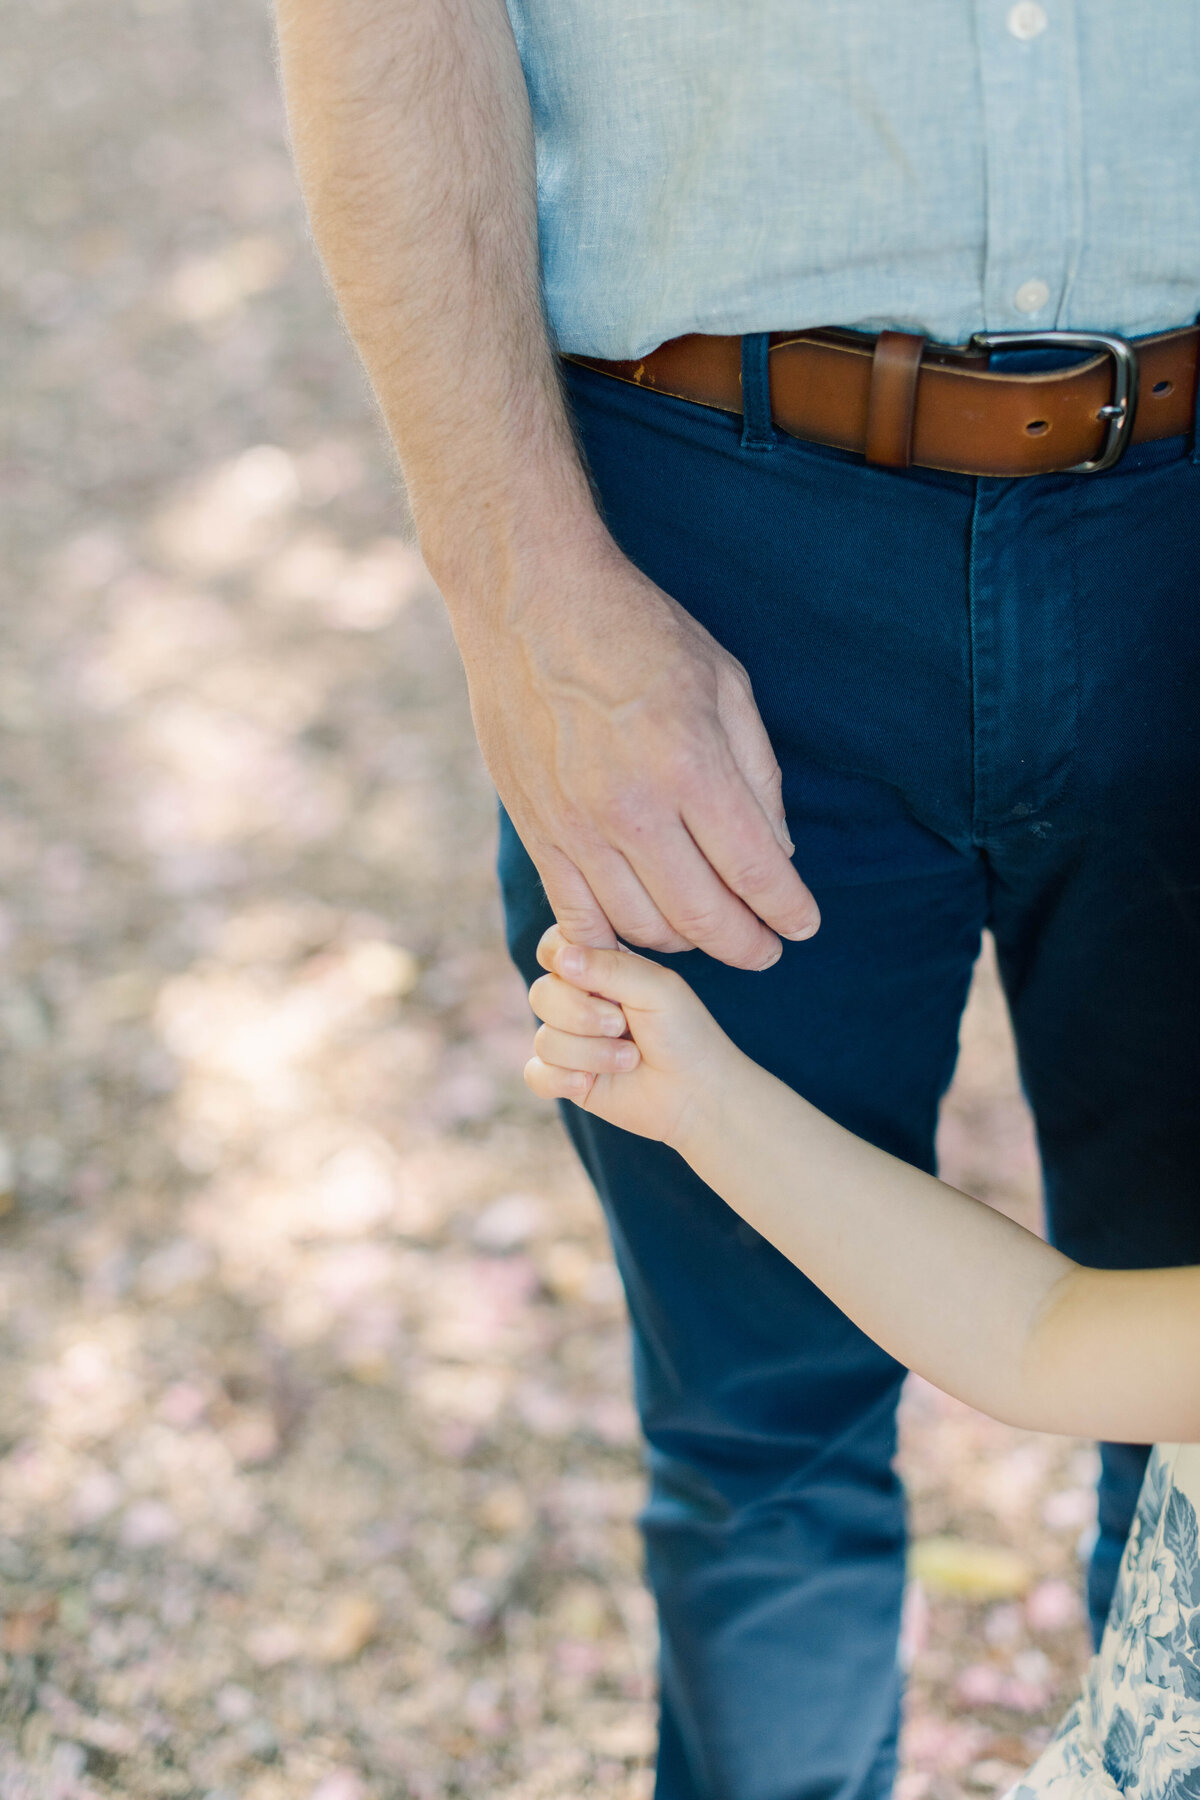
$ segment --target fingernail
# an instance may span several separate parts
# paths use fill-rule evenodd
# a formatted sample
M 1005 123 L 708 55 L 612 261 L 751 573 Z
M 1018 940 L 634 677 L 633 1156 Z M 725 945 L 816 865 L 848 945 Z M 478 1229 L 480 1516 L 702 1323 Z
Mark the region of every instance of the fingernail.
M 583 973 L 586 963 L 585 951 L 577 947 L 567 946 L 560 952 L 559 959 L 560 968 L 566 973 L 577 975 Z
M 633 1068 L 638 1060 L 638 1053 L 635 1046 L 622 1046 L 617 1049 L 614 1060 L 618 1068 L 627 1069 Z
M 819 928 L 819 918 L 795 933 L 783 934 L 789 941 L 796 942 L 805 941 L 813 937 Z
M 765 962 L 758 966 L 757 972 L 763 972 L 776 964 L 782 955 L 782 945 L 777 944 L 771 954 Z

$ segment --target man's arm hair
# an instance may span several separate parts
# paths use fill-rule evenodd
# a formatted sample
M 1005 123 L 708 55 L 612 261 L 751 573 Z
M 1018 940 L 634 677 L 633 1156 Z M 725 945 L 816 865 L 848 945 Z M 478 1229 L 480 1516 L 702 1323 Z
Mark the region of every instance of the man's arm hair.
M 587 540 L 601 530 L 566 414 L 541 303 L 532 122 L 523 73 L 504 0 L 277 0 L 280 55 L 293 147 L 318 247 L 396 445 L 426 558 L 453 609 L 460 596 L 474 607 L 503 601 L 506 581 L 530 549 L 529 536 Z

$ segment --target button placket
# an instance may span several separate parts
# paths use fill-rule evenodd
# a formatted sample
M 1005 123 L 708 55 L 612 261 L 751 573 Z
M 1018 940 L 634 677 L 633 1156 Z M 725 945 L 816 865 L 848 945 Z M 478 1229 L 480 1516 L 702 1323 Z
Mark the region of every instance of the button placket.
M 1077 252 L 1078 221 L 1070 137 L 1078 119 L 1073 0 L 1037 1 L 977 0 L 986 164 L 986 252 L 983 300 L 989 330 L 1056 325 Z

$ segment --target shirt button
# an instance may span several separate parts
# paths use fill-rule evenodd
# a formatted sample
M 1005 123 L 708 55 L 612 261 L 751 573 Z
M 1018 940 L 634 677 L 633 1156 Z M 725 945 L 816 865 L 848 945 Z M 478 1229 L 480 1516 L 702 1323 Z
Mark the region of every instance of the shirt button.
M 1050 290 L 1048 284 L 1040 279 L 1032 279 L 1023 283 L 1017 290 L 1013 298 L 1014 307 L 1022 313 L 1031 314 L 1039 311 L 1046 306 L 1050 298 Z
M 1035 0 L 1018 0 L 1007 13 L 1007 28 L 1014 37 L 1023 41 L 1036 38 L 1047 28 L 1049 21 L 1044 7 Z

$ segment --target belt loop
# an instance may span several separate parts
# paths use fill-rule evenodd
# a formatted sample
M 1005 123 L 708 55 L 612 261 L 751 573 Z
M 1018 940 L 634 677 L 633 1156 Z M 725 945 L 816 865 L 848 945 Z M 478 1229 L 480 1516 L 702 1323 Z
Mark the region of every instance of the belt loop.
M 769 333 L 742 334 L 741 341 L 741 383 L 743 415 L 742 449 L 773 450 L 777 441 L 771 418 L 769 363 Z
M 905 470 L 911 466 L 911 451 L 918 382 L 925 341 L 924 336 L 885 329 L 877 337 L 872 363 L 864 457 L 871 464 Z

